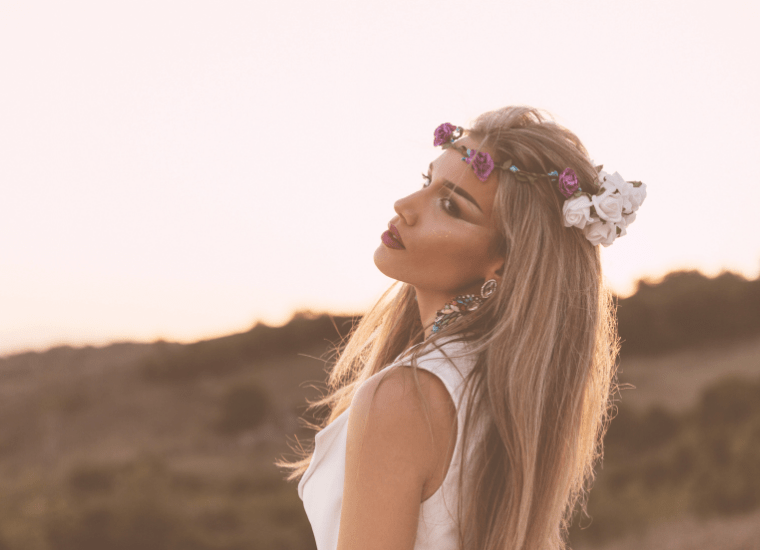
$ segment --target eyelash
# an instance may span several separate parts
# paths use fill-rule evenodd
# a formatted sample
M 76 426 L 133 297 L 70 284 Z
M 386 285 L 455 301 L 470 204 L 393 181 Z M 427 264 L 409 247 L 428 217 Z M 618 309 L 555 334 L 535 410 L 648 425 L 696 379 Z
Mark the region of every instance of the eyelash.
M 448 203 L 450 205 L 449 208 L 443 207 L 446 212 L 453 217 L 459 217 L 460 212 L 456 202 L 447 198 L 441 199 L 444 204 Z M 425 181 L 422 187 L 425 188 L 431 184 L 432 180 L 431 176 L 426 174 L 422 173 L 423 178 Z

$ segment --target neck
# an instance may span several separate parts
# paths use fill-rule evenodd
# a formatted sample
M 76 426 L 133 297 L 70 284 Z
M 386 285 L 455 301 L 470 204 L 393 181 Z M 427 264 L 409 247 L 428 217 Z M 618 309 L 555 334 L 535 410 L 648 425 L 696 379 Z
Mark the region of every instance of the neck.
M 421 322 L 423 327 L 425 327 L 424 338 L 428 338 L 432 332 L 432 326 L 436 317 L 437 311 L 441 309 L 453 296 L 443 294 L 436 292 L 424 291 L 420 289 L 416 289 L 417 304 L 419 308 Z
M 443 308 L 445 304 L 455 297 L 472 294 L 476 296 L 480 296 L 481 284 L 477 284 L 453 293 L 452 291 L 444 292 L 422 289 L 415 287 L 417 303 L 419 309 L 422 326 L 425 327 L 424 336 L 426 340 L 432 333 L 433 323 L 437 315 L 437 312 Z
M 426 340 L 432 334 L 433 324 L 437 316 L 438 311 L 442 309 L 452 298 L 468 294 L 474 294 L 477 292 L 471 291 L 467 291 L 457 292 L 456 294 L 425 291 L 419 289 L 415 289 L 422 327 L 425 327 L 424 336 Z

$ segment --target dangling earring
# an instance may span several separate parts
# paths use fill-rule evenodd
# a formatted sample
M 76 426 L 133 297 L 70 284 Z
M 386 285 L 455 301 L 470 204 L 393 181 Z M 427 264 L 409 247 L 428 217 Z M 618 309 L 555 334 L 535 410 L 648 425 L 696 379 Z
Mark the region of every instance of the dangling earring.
M 497 287 L 497 283 L 495 279 L 490 279 L 483 284 L 481 288 L 481 296 L 483 300 L 484 300 L 491 296 L 495 291 Z
M 481 288 L 480 297 L 474 294 L 460 295 L 447 302 L 442 309 L 438 310 L 433 325 L 431 335 L 440 331 L 464 315 L 478 309 L 486 299 L 494 293 L 498 284 L 495 279 L 490 279 L 483 284 Z

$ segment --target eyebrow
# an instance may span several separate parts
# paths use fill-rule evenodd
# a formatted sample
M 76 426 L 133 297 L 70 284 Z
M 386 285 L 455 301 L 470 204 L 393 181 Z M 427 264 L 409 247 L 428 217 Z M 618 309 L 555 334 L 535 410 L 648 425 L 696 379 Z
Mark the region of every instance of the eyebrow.
M 482 209 L 474 198 L 469 193 L 462 189 L 452 182 L 448 180 L 443 180 L 442 185 L 447 188 L 461 196 L 476 206 L 482 214 Z M 429 167 L 430 172 L 432 172 L 433 168 L 432 162 Z

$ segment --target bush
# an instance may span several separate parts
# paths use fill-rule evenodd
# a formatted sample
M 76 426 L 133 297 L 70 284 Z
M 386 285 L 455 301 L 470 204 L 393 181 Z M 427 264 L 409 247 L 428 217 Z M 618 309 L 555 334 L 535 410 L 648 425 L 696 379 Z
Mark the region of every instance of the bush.
M 263 423 L 271 412 L 271 406 L 268 394 L 265 389 L 254 383 L 231 388 L 223 397 L 221 405 L 221 414 L 216 426 L 217 431 L 224 434 L 236 434 L 243 431 L 254 429 Z
M 760 380 L 726 378 L 708 387 L 693 410 L 678 415 L 656 406 L 641 414 L 621 406 L 608 431 L 605 441 L 605 458 L 588 501 L 588 509 L 593 521 L 585 519 L 581 522 L 585 529 L 573 526 L 571 538 L 574 545 L 583 541 L 597 543 L 670 516 L 696 514 L 704 517 L 745 513 L 760 507 Z
M 246 332 L 180 346 L 171 346 L 157 342 L 155 352 L 143 362 L 140 370 L 144 379 L 153 382 L 176 383 L 208 376 L 227 375 L 257 361 L 283 355 L 294 355 L 300 351 L 321 344 L 328 346 L 328 342 L 337 341 L 347 335 L 357 318 L 326 315 L 318 315 L 302 312 L 294 315 L 288 323 L 281 327 L 271 327 L 259 322 L 250 330 Z
M 219 550 L 233 547 L 209 543 L 209 536 L 203 530 L 205 523 L 188 519 L 186 510 L 171 492 L 172 475 L 159 458 L 145 457 L 134 462 L 117 467 L 86 464 L 75 467 L 68 477 L 69 495 L 56 495 L 44 520 L 43 531 L 49 550 Z M 223 526 L 218 517 L 214 526 L 217 531 Z M 118 471 L 118 475 L 111 477 L 109 473 Z
M 46 531 L 48 543 L 53 550 L 102 550 L 106 548 L 110 550 L 164 550 L 168 548 L 176 548 L 175 542 L 179 530 L 175 521 L 165 510 L 150 502 L 146 502 L 140 507 L 121 509 L 113 504 L 108 507 L 77 510 L 66 516 L 58 516 L 51 518 Z
M 676 415 L 657 405 L 643 414 L 638 414 L 626 407 L 620 407 L 612 421 L 605 439 L 606 454 L 622 459 L 636 456 L 659 448 L 672 441 L 681 428 L 681 421 Z
M 243 365 L 243 358 L 239 356 L 234 348 L 228 347 L 222 339 L 193 343 L 176 349 L 161 346 L 150 356 L 144 360 L 140 370 L 143 378 L 152 382 L 176 383 L 196 379 L 203 376 L 224 375 L 233 372 Z
M 709 430 L 722 430 L 726 427 L 735 427 L 751 420 L 755 415 L 760 414 L 760 383 L 752 382 L 742 378 L 731 377 L 723 380 L 707 388 L 702 394 L 697 411 L 698 422 L 702 428 Z
M 696 271 L 679 271 L 670 273 L 659 283 L 653 284 L 640 280 L 635 294 L 618 302 L 618 325 L 623 344 L 621 352 L 626 355 L 645 354 L 649 355 L 696 346 L 711 346 L 760 336 L 760 279 L 748 280 L 731 272 L 725 272 L 714 278 L 709 278 Z
M 283 481 L 277 472 L 268 473 L 264 472 L 259 472 L 255 477 L 248 477 L 238 476 L 229 481 L 227 485 L 228 494 L 234 497 L 240 497 L 246 495 L 275 493 L 283 488 Z
M 87 465 L 79 465 L 72 469 L 68 477 L 68 484 L 70 489 L 82 493 L 109 493 L 114 487 L 116 473 L 113 468 L 101 466 Z

